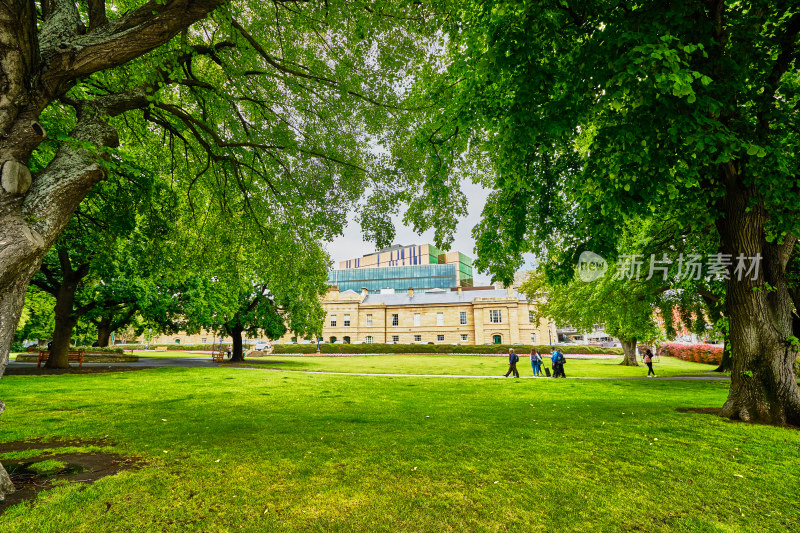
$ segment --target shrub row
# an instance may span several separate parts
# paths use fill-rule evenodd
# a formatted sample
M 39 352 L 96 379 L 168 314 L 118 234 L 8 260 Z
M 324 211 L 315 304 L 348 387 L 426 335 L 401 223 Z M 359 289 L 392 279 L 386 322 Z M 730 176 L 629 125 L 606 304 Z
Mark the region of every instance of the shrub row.
M 319 345 L 321 353 L 385 353 L 389 354 L 400 353 L 455 353 L 478 354 L 507 354 L 510 347 L 518 353 L 523 354 L 530 353 L 533 345 L 458 345 L 440 344 L 436 345 L 428 344 L 332 344 L 324 343 Z M 621 355 L 623 351 L 619 348 L 608 348 L 593 346 L 568 345 L 559 347 L 564 354 L 600 354 Z M 306 354 L 317 353 L 317 344 L 275 344 L 273 348 L 273 354 Z M 543 353 L 550 353 L 550 346 L 537 345 L 536 348 Z
M 658 350 L 658 356 L 673 357 L 686 361 L 718 365 L 721 363 L 723 352 L 723 347 L 705 344 L 690 345 L 675 343 L 665 343 L 660 346 Z

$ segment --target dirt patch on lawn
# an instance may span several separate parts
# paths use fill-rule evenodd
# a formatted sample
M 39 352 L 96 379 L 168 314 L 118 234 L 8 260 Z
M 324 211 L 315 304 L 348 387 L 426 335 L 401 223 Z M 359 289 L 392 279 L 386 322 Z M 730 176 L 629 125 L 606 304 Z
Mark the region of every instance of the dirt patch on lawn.
M 147 369 L 153 367 L 137 367 L 115 366 L 110 366 L 106 367 L 71 367 L 67 369 L 55 369 L 32 367 L 7 367 L 3 375 L 7 376 L 12 375 L 50 375 L 73 374 L 90 374 L 116 372 L 134 371 Z
M 676 408 L 675 411 L 681 413 L 709 414 L 719 416 L 721 412 L 721 408 Z
M 5 501 L 0 501 L 0 513 L 21 502 L 34 499 L 38 493 L 59 484 L 70 483 L 90 484 L 104 477 L 137 467 L 141 460 L 137 457 L 126 457 L 113 453 L 53 453 L 32 458 L 1 461 L 17 491 L 5 497 Z M 37 439 L 29 441 L 19 441 L 0 444 L 0 452 L 17 452 L 29 450 L 53 449 L 91 445 L 107 447 L 113 445 L 105 440 L 76 440 L 44 442 Z

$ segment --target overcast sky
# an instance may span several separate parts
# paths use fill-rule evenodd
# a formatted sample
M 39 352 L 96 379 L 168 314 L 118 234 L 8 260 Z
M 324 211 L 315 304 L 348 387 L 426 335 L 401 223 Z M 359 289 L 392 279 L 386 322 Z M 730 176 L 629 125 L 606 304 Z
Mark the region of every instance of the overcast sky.
M 459 222 L 450 251 L 459 251 L 475 259 L 474 242 L 472 235 L 472 228 L 478 222 L 489 191 L 479 186 L 466 181 L 462 183 L 462 188 L 468 199 L 468 216 Z M 345 230 L 343 235 L 332 242 L 327 247 L 333 261 L 333 267 L 338 268 L 339 261 L 360 257 L 366 254 L 376 251 L 373 244 L 364 242 L 359 224 L 352 219 Z M 402 224 L 401 217 L 397 216 L 395 220 L 396 235 L 394 243 L 406 246 L 414 244 L 433 244 L 433 230 L 420 234 L 415 233 L 413 229 Z M 475 272 L 476 285 L 489 284 L 489 276 Z

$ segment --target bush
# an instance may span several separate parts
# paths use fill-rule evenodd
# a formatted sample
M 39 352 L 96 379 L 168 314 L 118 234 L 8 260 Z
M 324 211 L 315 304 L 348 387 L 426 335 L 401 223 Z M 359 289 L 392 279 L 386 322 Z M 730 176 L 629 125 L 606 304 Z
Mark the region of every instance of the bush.
M 124 353 L 123 348 L 119 347 L 101 347 L 81 346 L 77 346 L 69 349 L 80 350 L 84 350 L 85 353 L 107 353 L 120 354 Z
M 11 343 L 10 352 L 23 352 L 25 351 L 25 347 L 21 341 L 15 341 Z
M 689 345 L 674 343 L 665 343 L 660 346 L 658 350 L 658 356 L 673 357 L 686 361 L 718 365 L 721 363 L 723 353 L 724 349 L 719 346 L 704 344 Z
M 460 345 L 440 344 L 436 345 L 428 344 L 334 344 L 322 343 L 319 350 L 323 353 L 345 353 L 352 354 L 373 353 L 388 354 L 403 353 L 448 354 L 452 353 L 465 354 L 507 354 L 510 347 L 520 354 L 529 353 L 533 346 L 529 345 Z M 564 354 L 599 354 L 622 355 L 622 350 L 618 348 L 608 348 L 593 346 L 558 346 Z M 312 354 L 317 352 L 317 344 L 275 344 L 273 348 L 273 354 Z M 543 353 L 550 353 L 550 346 L 535 346 Z

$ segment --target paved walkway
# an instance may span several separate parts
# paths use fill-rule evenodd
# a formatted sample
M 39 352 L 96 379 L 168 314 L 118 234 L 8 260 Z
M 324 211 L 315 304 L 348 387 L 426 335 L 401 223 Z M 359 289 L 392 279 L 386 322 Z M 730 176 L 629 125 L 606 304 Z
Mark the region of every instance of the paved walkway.
M 431 378 L 499 379 L 549 379 L 545 377 L 524 376 L 520 378 L 506 378 L 502 375 L 461 375 L 439 374 L 410 374 L 388 373 L 339 372 L 327 371 L 295 370 L 254 366 L 228 366 L 228 368 L 309 374 L 337 375 L 350 376 Z M 221 365 L 211 361 L 210 357 L 194 358 L 183 357 L 179 358 L 158 358 L 140 357 L 138 362 L 110 363 L 84 363 L 82 367 L 109 368 L 119 367 L 140 368 L 183 367 L 191 368 L 204 367 L 217 367 Z M 716 374 L 705 376 L 695 375 L 648 378 L 644 376 L 592 377 L 582 376 L 569 377 L 565 379 L 602 380 L 630 380 L 647 379 L 685 381 L 729 381 L 729 376 Z M 31 368 L 37 363 L 28 363 L 9 361 L 8 369 L 21 368 Z

